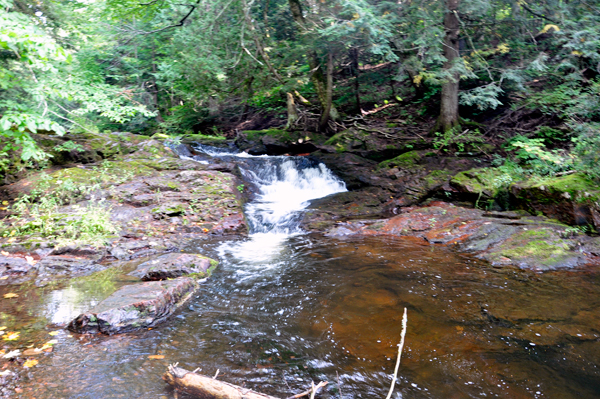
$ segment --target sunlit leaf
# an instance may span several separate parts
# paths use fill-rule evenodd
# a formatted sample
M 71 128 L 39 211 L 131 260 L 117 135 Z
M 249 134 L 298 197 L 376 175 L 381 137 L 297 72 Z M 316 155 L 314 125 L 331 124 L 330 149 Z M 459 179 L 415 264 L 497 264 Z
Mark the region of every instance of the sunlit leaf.
M 6 334 L 2 336 L 2 339 L 6 341 L 10 341 L 19 339 L 20 336 L 20 332 L 7 332 Z
M 48 335 L 55 336 L 59 334 L 59 332 L 57 331 L 53 331 L 48 333 L 50 334 Z
M 147 357 L 150 359 L 163 359 L 166 357 L 163 355 L 151 355 Z
M 38 360 L 32 359 L 28 359 L 23 365 L 24 367 L 29 368 L 34 366 L 38 364 Z
M 8 293 L 4 295 L 4 299 L 5 297 L 6 299 L 19 297 L 19 295 L 15 293 Z

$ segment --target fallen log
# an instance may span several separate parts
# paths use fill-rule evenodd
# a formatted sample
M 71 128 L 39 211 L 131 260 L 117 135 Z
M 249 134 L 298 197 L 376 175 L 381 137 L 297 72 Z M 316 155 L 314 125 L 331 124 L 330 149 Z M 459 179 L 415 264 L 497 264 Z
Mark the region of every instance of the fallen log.
M 177 389 L 196 396 L 201 399 L 280 399 L 275 397 L 267 395 L 209 377 L 185 370 L 179 367 L 176 365 L 169 365 L 167 372 L 163 375 L 163 379 L 168 383 Z

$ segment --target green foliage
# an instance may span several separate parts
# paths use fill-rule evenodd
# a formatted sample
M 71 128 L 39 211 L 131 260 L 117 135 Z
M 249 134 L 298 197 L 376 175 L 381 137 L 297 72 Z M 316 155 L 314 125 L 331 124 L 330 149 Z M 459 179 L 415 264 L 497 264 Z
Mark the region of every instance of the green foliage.
M 508 141 L 508 147 L 515 151 L 515 156 L 519 163 L 529 169 L 531 173 L 543 176 L 548 175 L 552 175 L 572 169 L 574 164 L 573 158 L 561 150 L 547 150 L 544 143 L 545 139 L 541 138 L 529 138 L 522 136 L 518 136 Z
M 34 187 L 29 194 L 22 195 L 11 207 L 12 214 L 9 225 L 4 227 L 0 234 L 5 237 L 37 235 L 56 240 L 59 245 L 64 245 L 75 242 L 101 246 L 108 238 L 117 232 L 110 220 L 110 207 L 103 198 L 97 199 L 95 193 L 108 185 L 120 184 L 132 178 L 133 172 L 124 172 L 113 168 L 113 163 L 105 162 L 90 172 L 75 168 L 62 170 L 51 175 L 42 172 L 34 183 Z M 63 205 L 79 201 L 85 197 L 90 198 L 86 205 L 73 205 L 69 208 L 61 208 Z
M 461 92 L 459 96 L 460 104 L 470 106 L 476 106 L 478 110 L 494 109 L 503 104 L 496 98 L 504 91 L 494 82 L 493 82 L 486 85 L 477 87 L 470 90 Z
M 61 144 L 54 147 L 54 150 L 59 151 L 70 152 L 74 151 L 79 152 L 83 152 L 84 150 L 83 146 L 74 142 L 70 140 L 66 142 Z
M 576 136 L 573 140 L 575 145 L 573 152 L 576 157 L 576 169 L 584 172 L 596 180 L 600 180 L 600 123 L 596 122 L 589 123 L 577 124 L 572 125 Z
M 434 148 L 439 151 L 447 152 L 453 148 L 460 152 L 464 152 L 468 150 L 476 149 L 478 145 L 484 143 L 485 141 L 478 128 L 473 131 L 467 129 L 460 133 L 458 129 L 454 128 L 444 132 L 436 132 L 433 142 Z

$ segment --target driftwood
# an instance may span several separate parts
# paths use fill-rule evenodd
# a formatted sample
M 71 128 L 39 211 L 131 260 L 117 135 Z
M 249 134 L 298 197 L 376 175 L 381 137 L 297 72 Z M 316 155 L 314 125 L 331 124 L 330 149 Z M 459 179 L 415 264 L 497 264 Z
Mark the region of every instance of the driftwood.
M 195 396 L 201 399 L 280 399 L 275 397 L 264 394 L 232 384 L 226 382 L 215 380 L 219 373 L 219 370 L 213 378 L 212 378 L 188 371 L 177 366 L 177 364 L 173 364 L 168 367 L 167 372 L 162 376 L 165 381 L 179 390 Z M 286 399 L 294 399 L 309 395 L 313 399 L 318 390 L 328 384 L 325 380 L 316 385 L 312 384 L 312 388 L 305 392 L 292 396 Z
M 185 392 L 196 396 L 201 399 L 280 399 L 275 397 L 259 393 L 245 388 L 188 371 L 175 365 L 170 365 L 167 372 L 163 375 L 163 379 L 168 383 L 178 389 Z

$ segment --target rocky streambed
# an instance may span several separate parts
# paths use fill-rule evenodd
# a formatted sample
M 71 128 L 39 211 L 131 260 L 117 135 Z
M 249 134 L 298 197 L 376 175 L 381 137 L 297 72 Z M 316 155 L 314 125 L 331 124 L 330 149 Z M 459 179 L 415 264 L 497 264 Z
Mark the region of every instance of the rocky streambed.
M 216 261 L 190 249 L 190 242 L 246 236 L 248 229 L 243 212 L 244 201 L 256 195 L 232 162 L 204 156 L 191 160 L 197 154 L 193 146 L 180 146 L 176 152 L 149 138 L 123 133 L 79 139 L 83 151 L 60 155 L 65 164 L 17 180 L 3 187 L 3 197 L 12 206 L 5 210 L 0 259 L 0 284 L 13 291 L 20 285 L 41 289 L 68 284 L 72 279 L 88 276 L 98 280 L 115 270 L 128 276 L 70 322 L 36 327 L 38 331 L 65 327 L 78 334 L 101 333 L 109 335 L 152 329 L 172 316 L 198 291 L 200 284 L 216 266 Z M 376 149 L 364 149 L 368 144 L 352 144 L 357 150 L 340 151 L 335 145 L 317 144 L 295 137 L 279 142 L 269 134 L 251 136 L 237 142 L 257 153 L 273 151 L 288 154 L 309 152 L 346 181 L 349 191 L 314 200 L 302 218 L 303 229 L 336 240 L 355 240 L 364 237 L 413 237 L 418 244 L 449 247 L 463 253 L 471 253 L 499 268 L 521 268 L 538 271 L 595 266 L 600 255 L 600 240 L 576 225 L 598 227 L 598 192 L 587 178 L 574 174 L 538 182 L 516 182 L 507 189 L 497 183 L 504 178 L 501 171 L 484 166 L 477 159 L 460 156 L 439 156 L 425 150 L 410 150 L 383 161 L 374 160 Z M 18 341 L 5 340 L 6 370 L 16 370 L 32 358 Z M 2 376 L 7 396 L 17 387 L 18 373 L 8 372 Z M 6 320 L 6 331 L 18 329 L 19 322 Z M 100 234 L 76 234 L 89 228 L 102 230 Z M 18 216 L 13 209 L 26 205 Z M 4 300 L 16 300 L 9 295 Z

